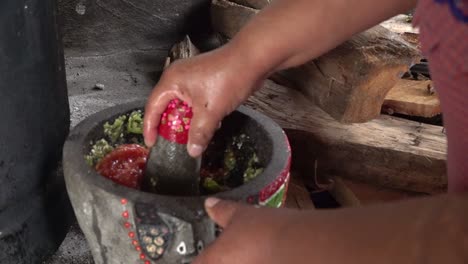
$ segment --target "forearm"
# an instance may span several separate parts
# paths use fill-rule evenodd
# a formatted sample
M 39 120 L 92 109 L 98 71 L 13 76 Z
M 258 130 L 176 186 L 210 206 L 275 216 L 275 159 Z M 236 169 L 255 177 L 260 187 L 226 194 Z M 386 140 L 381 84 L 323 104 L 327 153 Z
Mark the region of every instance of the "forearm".
M 242 58 L 256 74 L 265 75 L 278 70 L 299 65 L 324 53 L 342 43 L 356 33 L 360 32 L 392 16 L 408 10 L 415 5 L 416 0 L 385 0 L 381 1 L 365 0 L 352 1 L 340 0 L 276 0 L 257 15 L 234 37 L 230 44 L 236 54 L 241 54 Z
M 468 260 L 468 247 L 466 243 L 468 236 L 468 196 L 446 195 L 379 206 L 327 211 L 311 211 L 298 218 L 296 223 L 288 226 L 282 234 L 285 247 L 291 243 L 295 244 L 287 254 L 292 257 L 289 263 L 334 263 L 365 264 L 378 263 L 382 264 L 405 263 L 440 263 L 463 264 Z

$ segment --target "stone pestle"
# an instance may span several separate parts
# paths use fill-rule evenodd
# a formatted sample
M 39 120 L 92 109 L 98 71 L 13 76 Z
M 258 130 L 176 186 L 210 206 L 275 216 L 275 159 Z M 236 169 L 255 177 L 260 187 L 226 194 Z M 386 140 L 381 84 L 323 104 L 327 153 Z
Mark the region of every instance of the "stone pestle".
M 158 138 L 156 143 L 150 150 L 143 181 L 143 190 L 163 195 L 175 195 L 180 196 L 199 195 L 199 177 L 201 162 L 201 158 L 192 158 L 187 151 L 188 134 L 193 113 L 190 106 L 178 99 L 175 99 L 170 102 L 162 116 L 158 129 Z

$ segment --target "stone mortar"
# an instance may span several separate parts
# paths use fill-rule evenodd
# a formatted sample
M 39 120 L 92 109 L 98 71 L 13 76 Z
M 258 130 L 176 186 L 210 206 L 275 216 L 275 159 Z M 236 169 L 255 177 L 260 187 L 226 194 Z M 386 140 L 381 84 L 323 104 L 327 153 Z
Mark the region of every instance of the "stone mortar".
M 203 207 L 204 196 L 192 197 L 163 196 L 139 191 L 118 185 L 100 175 L 85 163 L 84 155 L 89 151 L 91 141 L 103 137 L 102 126 L 106 121 L 134 110 L 143 108 L 144 100 L 110 108 L 93 115 L 86 119 L 72 130 L 64 147 L 63 162 L 65 178 L 68 192 L 80 226 L 89 244 L 95 263 L 159 263 L 189 263 L 207 245 L 215 239 L 216 228 L 213 222 L 206 216 Z M 263 205 L 280 206 L 284 203 L 289 178 L 290 156 L 290 148 L 284 131 L 269 118 L 251 109 L 241 107 L 225 119 L 219 133 L 232 133 L 232 131 L 241 131 L 252 138 L 258 153 L 259 158 L 265 166 L 263 173 L 244 185 L 216 195 L 221 198 Z M 155 245 L 159 253 L 154 254 Z

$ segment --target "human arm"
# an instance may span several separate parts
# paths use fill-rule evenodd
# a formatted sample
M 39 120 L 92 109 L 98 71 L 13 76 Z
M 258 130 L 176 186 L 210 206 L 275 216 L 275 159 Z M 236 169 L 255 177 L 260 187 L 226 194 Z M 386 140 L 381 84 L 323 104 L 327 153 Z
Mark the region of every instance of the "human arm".
M 407 11 L 416 5 L 416 0 L 386 0 L 377 2 L 370 0 L 349 1 L 343 0 L 320 1 L 300 0 L 276 0 L 251 20 L 235 37 L 231 42 L 239 54 L 247 54 L 246 58 L 251 58 L 256 63 L 257 74 L 264 74 L 299 65 L 319 56 L 342 43 L 355 34 L 371 27 L 397 14 Z
M 333 210 L 316 210 L 302 211 L 287 209 L 258 208 L 225 201 L 221 201 L 212 207 L 207 206 L 207 212 L 220 226 L 224 227 L 224 231 L 214 244 L 207 248 L 192 264 L 256 264 L 260 263 L 277 264 L 289 263 L 366 264 L 422 263 L 426 264 L 439 263 L 461 264 L 468 262 L 468 246 L 466 242 L 468 238 L 468 195 L 444 195 L 374 206 Z M 209 199 L 208 205 L 214 201 Z
M 199 156 L 207 145 L 223 117 L 233 111 L 255 91 L 269 74 L 278 70 L 297 65 L 320 55 L 338 45 L 354 34 L 400 12 L 408 10 L 415 4 L 415 0 L 388 0 L 376 2 L 369 0 L 350 1 L 340 0 L 321 1 L 317 0 L 277 0 L 263 10 L 256 16 L 226 45 L 211 52 L 181 61 L 176 62 L 167 69 L 153 91 L 146 106 L 144 125 L 145 143 L 150 146 L 154 144 L 157 136 L 156 130 L 161 115 L 169 101 L 174 98 L 179 98 L 189 103 L 193 108 L 194 115 L 190 130 L 188 150 L 192 156 Z

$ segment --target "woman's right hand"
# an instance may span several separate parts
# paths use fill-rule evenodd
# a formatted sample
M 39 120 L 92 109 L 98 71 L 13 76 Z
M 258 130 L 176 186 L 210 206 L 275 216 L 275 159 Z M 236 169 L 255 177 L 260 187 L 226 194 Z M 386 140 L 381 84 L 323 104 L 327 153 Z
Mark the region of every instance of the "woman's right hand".
M 192 108 L 194 114 L 190 125 L 188 145 L 187 146 L 189 154 L 194 157 L 200 156 L 207 146 L 223 118 L 234 110 L 247 99 L 252 92 L 261 84 L 264 75 L 261 69 L 256 69 L 253 63 L 249 63 L 249 58 L 243 58 L 241 52 L 234 50 L 233 45 L 228 44 L 219 49 L 190 58 L 174 62 L 164 72 L 160 80 L 153 90 L 146 105 L 144 121 L 144 135 L 146 146 L 153 146 L 157 138 L 157 129 L 161 116 L 170 100 L 178 98 L 188 103 Z

